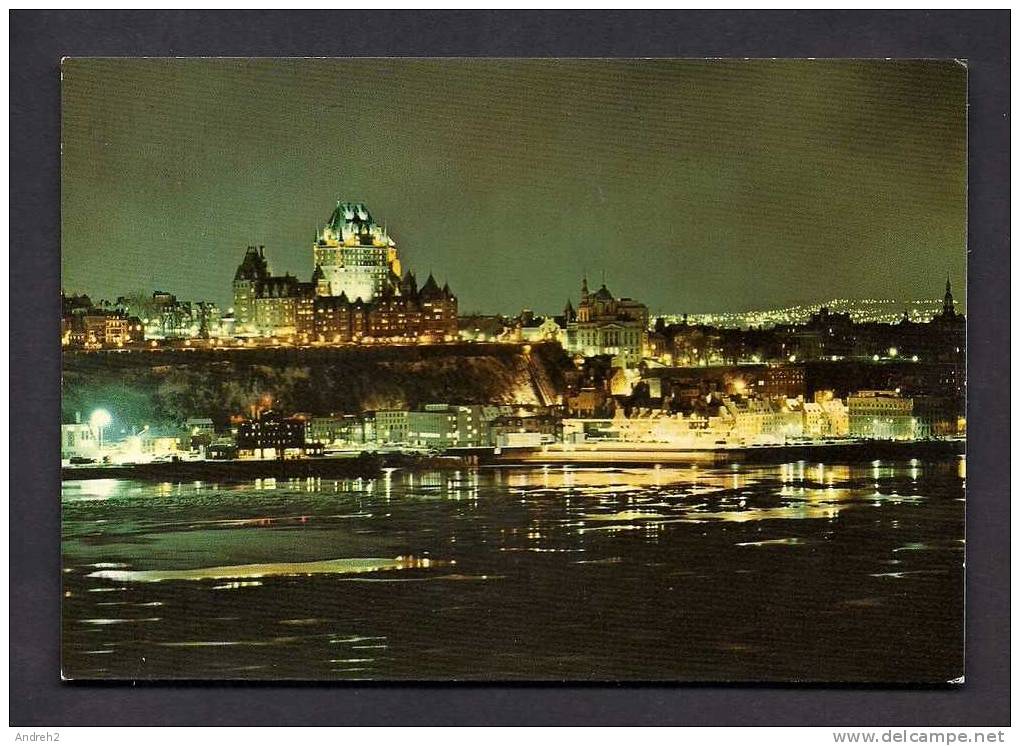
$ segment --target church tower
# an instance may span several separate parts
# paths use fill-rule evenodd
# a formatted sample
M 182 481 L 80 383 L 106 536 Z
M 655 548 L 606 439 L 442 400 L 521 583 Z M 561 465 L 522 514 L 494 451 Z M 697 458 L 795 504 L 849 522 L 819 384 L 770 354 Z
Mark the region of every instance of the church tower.
M 956 314 L 955 307 L 955 303 L 952 295 L 950 278 L 947 274 L 946 287 L 943 302 L 943 309 L 942 314 L 944 318 L 950 319 L 955 318 Z

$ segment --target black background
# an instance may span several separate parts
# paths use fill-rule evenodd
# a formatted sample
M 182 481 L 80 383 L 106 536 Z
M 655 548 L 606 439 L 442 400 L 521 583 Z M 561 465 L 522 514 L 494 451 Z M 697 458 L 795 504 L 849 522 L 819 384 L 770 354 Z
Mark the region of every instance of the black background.
M 997 726 L 1009 723 L 1009 32 L 1010 12 L 664 11 L 373 12 L 13 11 L 10 15 L 11 55 L 11 264 L 10 721 L 12 725 L 318 725 L 431 724 Z M 930 57 L 966 59 L 969 69 L 969 364 L 966 684 L 932 689 L 769 686 L 514 685 L 70 684 L 59 679 L 60 554 L 59 549 L 59 230 L 59 61 L 62 56 L 469 56 L 778 57 Z

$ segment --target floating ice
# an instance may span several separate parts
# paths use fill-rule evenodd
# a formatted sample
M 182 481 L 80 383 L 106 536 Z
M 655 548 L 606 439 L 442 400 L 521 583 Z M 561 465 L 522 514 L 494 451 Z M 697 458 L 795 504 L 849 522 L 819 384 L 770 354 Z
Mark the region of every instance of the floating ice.
M 271 576 L 289 576 L 327 574 L 351 574 L 390 570 L 422 568 L 440 564 L 427 558 L 397 557 L 393 558 L 346 558 L 306 562 L 264 563 L 185 569 L 141 570 L 104 570 L 91 573 L 86 577 L 126 582 L 157 582 L 179 580 L 187 581 L 256 578 Z
M 795 545 L 805 544 L 805 542 L 802 538 L 792 537 L 790 538 L 782 538 L 767 540 L 737 543 L 736 546 L 746 547 L 751 546 Z

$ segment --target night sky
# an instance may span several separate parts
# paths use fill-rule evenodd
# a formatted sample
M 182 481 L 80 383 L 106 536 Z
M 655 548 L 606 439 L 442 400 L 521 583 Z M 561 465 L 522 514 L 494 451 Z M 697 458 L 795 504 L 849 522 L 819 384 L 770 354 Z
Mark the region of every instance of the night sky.
M 560 311 L 569 295 L 576 302 L 582 273 L 596 286 L 604 276 L 613 293 L 642 299 L 656 313 L 744 310 L 839 298 L 927 298 L 940 296 L 949 272 L 959 301 L 964 301 L 966 226 L 966 70 L 957 62 L 483 60 L 72 60 L 63 64 L 62 283 L 65 289 L 107 298 L 160 288 L 187 300 L 211 299 L 229 307 L 231 279 L 247 244 L 264 244 L 273 270 L 310 278 L 312 237 L 340 199 L 364 202 L 396 240 L 405 268 L 450 282 L 464 312 Z

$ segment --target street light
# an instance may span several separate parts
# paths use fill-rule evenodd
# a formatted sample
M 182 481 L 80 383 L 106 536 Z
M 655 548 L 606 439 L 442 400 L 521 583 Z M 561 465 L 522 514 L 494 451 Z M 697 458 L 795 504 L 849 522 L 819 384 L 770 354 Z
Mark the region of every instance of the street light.
M 99 447 L 102 448 L 103 444 L 103 430 L 110 425 L 112 418 L 109 412 L 104 409 L 97 409 L 90 415 L 90 424 L 93 429 L 98 431 L 99 437 Z

